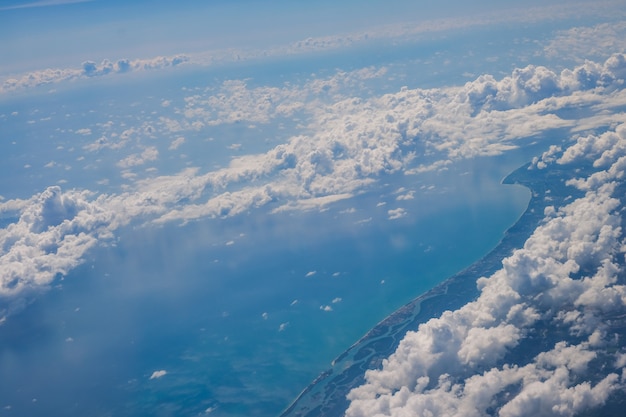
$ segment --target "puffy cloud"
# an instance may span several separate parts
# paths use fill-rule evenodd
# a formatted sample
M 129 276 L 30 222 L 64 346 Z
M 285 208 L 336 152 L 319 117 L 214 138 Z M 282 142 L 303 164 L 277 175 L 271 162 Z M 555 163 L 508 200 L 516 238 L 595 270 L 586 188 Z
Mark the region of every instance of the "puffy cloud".
M 316 189 L 305 190 L 315 194 L 350 193 L 360 186 L 360 178 L 407 168 L 411 161 L 426 158 L 433 161 L 407 169 L 408 173 L 445 169 L 455 160 L 484 155 L 496 155 L 518 147 L 515 142 L 556 129 L 591 129 L 614 122 L 616 117 L 599 117 L 596 112 L 590 116 L 565 119 L 557 115 L 560 108 L 594 106 L 604 102 L 608 111 L 626 104 L 626 96 L 619 94 L 623 85 L 624 59 L 623 55 L 615 55 L 602 64 L 587 63 L 574 69 L 556 73 L 544 67 L 530 66 L 514 70 L 512 75 L 499 80 L 486 74 L 460 87 L 424 90 L 404 88 L 397 92 L 367 99 L 344 98 L 340 95 L 324 96 L 318 92 L 348 86 L 355 81 L 380 76 L 379 71 L 368 69 L 364 72 L 340 73 L 326 80 L 313 79 L 300 87 L 264 87 L 248 88 L 244 81 L 236 80 L 225 82 L 219 90 L 187 97 L 182 121 L 164 120 L 162 127 L 174 133 L 186 129 L 193 130 L 194 124 L 209 125 L 237 122 L 264 123 L 300 112 L 308 113 L 311 118 L 309 134 L 292 137 L 287 143 L 257 158 L 257 162 L 283 169 L 287 163 L 306 186 L 314 185 Z M 272 153 L 280 160 L 273 162 Z
M 328 51 L 360 44 L 384 41 L 396 44 L 421 39 L 427 34 L 440 33 L 449 30 L 514 22 L 536 22 L 549 19 L 597 15 L 606 16 L 612 2 L 600 2 L 591 10 L 578 3 L 542 6 L 538 7 L 525 7 L 514 10 L 504 10 L 476 15 L 442 19 L 420 20 L 403 24 L 375 27 L 368 30 L 348 34 L 310 38 L 275 47 L 260 49 L 226 49 L 205 51 L 198 53 L 146 59 L 120 59 L 114 62 L 105 59 L 99 63 L 92 61 L 84 61 L 80 68 L 44 69 L 23 74 L 18 74 L 4 80 L 0 88 L 0 93 L 20 89 L 81 78 L 97 77 L 105 75 L 173 67 L 185 63 L 190 63 L 206 66 L 272 57 L 282 57 L 319 51 Z M 562 56 L 565 49 L 578 52 L 575 56 L 590 56 L 596 58 L 606 58 L 602 52 L 607 50 L 624 52 L 623 43 L 615 40 L 623 39 L 623 23 L 602 25 L 592 28 L 579 28 L 566 32 L 562 32 L 545 48 L 549 56 L 557 55 Z M 67 2 L 79 2 L 84 0 L 67 0 Z M 10 5 L 7 9 L 17 7 Z
M 613 177 L 623 178 L 625 166 L 620 159 L 608 158 L 613 164 L 596 164 L 597 172 L 591 176 L 614 170 L 617 174 L 586 188 L 584 195 L 558 208 L 553 208 L 521 248 L 503 260 L 501 269 L 477 282 L 481 294 L 477 299 L 454 311 L 449 311 L 420 325 L 416 331 L 409 331 L 391 356 L 384 360 L 381 369 L 366 371 L 364 384 L 350 391 L 347 416 L 455 415 L 480 416 L 496 412 L 501 416 L 543 415 L 570 416 L 605 403 L 610 395 L 625 388 L 620 376 L 625 362 L 621 353 L 614 354 L 616 340 L 605 317 L 622 314 L 626 305 L 626 288 L 617 277 L 623 276 L 624 239 L 621 203 Z M 545 166 L 577 162 L 579 158 L 588 158 L 577 149 L 589 145 L 588 137 L 580 139 L 558 157 L 559 150 L 551 149 L 552 158 Z M 618 134 L 600 145 L 590 154 L 600 161 L 605 153 L 623 147 L 626 139 Z M 539 340 L 535 329 L 538 325 L 543 328 L 564 329 L 569 341 L 560 340 L 561 329 L 552 338 L 544 336 Z M 528 345 L 544 343 L 554 339 L 552 346 L 528 359 L 523 357 Z M 603 372 L 589 372 L 591 361 L 601 359 Z M 514 358 L 528 364 L 522 366 L 510 361 Z
M 75 131 L 76 134 L 83 135 L 91 135 L 92 133 L 91 129 L 87 128 L 83 128 Z
M 198 190 L 190 184 L 186 187 L 179 178 L 188 178 L 192 170 L 185 170 L 177 177 L 157 178 L 148 183 L 142 183 L 142 190 L 115 195 L 95 195 L 89 192 L 73 190 L 63 191 L 57 186 L 50 187 L 28 200 L 8 200 L 0 203 L 0 213 L 6 213 L 17 220 L 0 230 L 0 296 L 7 297 L 25 294 L 48 286 L 57 276 L 66 274 L 83 261 L 84 254 L 97 243 L 103 244 L 112 239 L 114 231 L 139 217 L 152 216 L 164 213 L 169 207 L 182 199 L 192 197 Z
M 396 198 L 396 200 L 400 201 L 409 200 L 413 200 L 415 197 L 415 192 L 412 190 L 404 194 L 398 195 Z
M 180 136 L 173 140 L 168 148 L 170 150 L 175 150 L 183 144 L 185 143 L 185 138 L 181 136 Z
M 592 161 L 595 166 L 606 166 L 613 163 L 620 157 L 626 155 L 626 124 L 621 124 L 614 130 L 608 131 L 598 136 L 591 134 L 583 137 L 579 137 L 574 145 L 569 147 L 557 161 L 561 164 L 568 164 L 585 160 Z
M 343 194 L 329 195 L 320 197 L 306 198 L 300 199 L 296 201 L 291 201 L 273 210 L 272 213 L 278 213 L 284 211 L 297 210 L 304 211 L 324 208 L 327 205 L 346 199 L 353 197 L 353 195 L 348 193 Z
M 166 375 L 168 371 L 164 370 L 157 370 L 152 373 L 149 379 L 151 380 L 154 379 L 158 379 Z
M 487 110 L 507 110 L 524 106 L 552 97 L 559 97 L 571 95 L 575 91 L 591 90 L 598 87 L 602 87 L 612 90 L 616 88 L 621 89 L 625 76 L 626 67 L 623 54 L 616 53 L 611 56 L 602 64 L 587 61 L 571 70 L 566 68 L 557 74 L 545 67 L 530 65 L 524 68 L 515 69 L 512 75 L 496 81 L 493 76 L 488 75 L 480 76 L 474 81 L 468 82 L 459 93 L 459 99 L 461 103 L 469 104 L 475 113 Z M 545 105 L 557 103 L 555 101 L 549 101 Z M 582 99 L 584 97 L 576 96 L 574 98 Z
M 473 375 L 465 380 L 463 384 L 457 383 L 451 375 L 443 374 L 433 382 L 427 377 L 420 377 L 415 385 L 420 395 L 412 395 L 410 388 L 403 387 L 392 398 L 372 404 L 353 404 L 346 415 L 414 415 L 447 416 L 451 415 L 478 416 L 490 415 L 493 410 L 498 410 L 499 416 L 525 416 L 532 414 L 550 416 L 572 416 L 576 413 L 605 402 L 608 396 L 619 388 L 618 376 L 613 372 L 593 386 L 585 382 L 577 384 L 572 382 L 577 373 L 566 359 L 557 364 L 546 360 L 547 356 L 558 358 L 569 350 L 574 352 L 575 361 L 588 363 L 594 356 L 583 348 L 558 344 L 551 350 L 539 356 L 531 363 L 522 367 L 514 366 L 505 366 L 500 369 L 495 368 Z M 493 399 L 498 396 L 513 399 L 500 407 Z
M 0 296 L 14 295 L 47 286 L 58 274 L 65 274 L 82 262 L 82 256 L 100 240 L 112 238 L 108 227 L 111 223 L 112 213 L 100 205 L 98 200 L 90 200 L 90 193 L 76 191 L 62 192 L 59 187 L 53 186 L 28 201 L 17 203 L 10 201 L 1 204 L 0 211 L 20 209 L 19 219 L 0 231 L 0 268 L 2 272 L 0 276 Z
M 110 121 L 99 126 L 103 128 L 103 135 L 101 136 L 93 142 L 82 147 L 89 152 L 95 152 L 104 149 L 119 150 L 125 147 L 133 139 L 139 142 L 144 138 L 155 139 L 156 128 L 150 122 L 144 122 L 137 126 L 128 128 L 125 124 L 122 124 L 122 130 L 116 133 L 112 128 L 113 123 Z
M 363 78 L 377 73 L 371 69 L 361 75 L 345 74 L 324 81 L 313 80 L 301 89 L 277 88 L 250 89 L 244 82 L 225 83 L 217 94 L 189 97 L 180 121 L 166 120 L 172 131 L 241 120 L 260 123 L 306 111 L 312 117 L 305 132 L 264 153 L 233 158 L 227 167 L 207 173 L 191 168 L 177 174 L 136 181 L 123 194 L 100 195 L 51 187 L 27 200 L 0 201 L 0 212 L 12 212 L 17 220 L 0 230 L 0 296 L 15 297 L 44 287 L 82 262 L 88 249 L 111 238 L 116 229 L 136 219 L 160 222 L 231 216 L 272 203 L 276 210 L 317 208 L 352 196 L 384 174 L 446 168 L 455 159 L 503 153 L 517 145 L 514 141 L 554 129 L 607 126 L 616 121 L 589 117 L 566 119 L 556 115 L 560 109 L 576 106 L 607 110 L 626 105 L 625 95 L 620 95 L 626 66 L 623 55 L 616 55 L 601 64 L 589 63 L 558 73 L 543 67 L 527 66 L 499 80 L 487 75 L 459 87 L 426 90 L 405 88 L 390 95 L 359 99 L 334 95 L 327 100 L 309 100 L 316 94 L 345 84 L 342 80 Z M 622 125 L 599 135 L 583 135 L 564 151 L 556 147 L 545 153 L 535 167 L 591 161 L 598 172 L 571 182 L 586 194 L 569 204 L 546 211 L 546 219 L 522 247 L 503 261 L 502 270 L 479 280 L 480 298 L 457 310 L 447 312 L 408 334 L 381 369 L 367 372 L 365 384 L 351 391 L 348 415 L 484 415 L 498 403 L 500 415 L 514 416 L 529 410 L 541 415 L 571 415 L 602 403 L 622 385 L 617 376 L 625 360 L 617 355 L 601 379 L 586 379 L 589 363 L 599 357 L 600 348 L 613 342 L 602 316 L 624 310 L 626 290 L 618 281 L 624 249 L 615 181 L 624 180 L 626 129 Z M 575 339 L 568 345 L 559 340 L 521 366 L 511 363 L 511 355 L 522 350 L 540 323 L 564 326 Z M 156 146 L 120 160 L 120 168 L 136 166 L 159 157 Z M 87 63 L 79 76 L 97 76 L 133 65 Z M 103 136 L 87 150 L 114 146 Z M 116 144 L 125 143 L 137 132 L 132 128 L 121 134 Z M 404 208 L 387 210 L 390 220 L 406 215 Z M 150 379 L 163 376 L 165 371 L 155 371 Z M 399 195 L 399 199 L 411 198 L 411 192 Z M 332 310 L 331 305 L 321 305 L 323 312 Z M 287 329 L 286 321 L 277 330 Z
M 148 147 L 143 150 L 141 154 L 134 154 L 127 157 L 119 161 L 117 165 L 122 168 L 127 168 L 135 166 L 142 165 L 150 161 L 155 161 L 158 157 L 159 152 L 156 147 Z
M 389 220 L 394 220 L 406 217 L 407 213 L 405 209 L 403 208 L 397 208 L 395 209 L 391 209 L 387 212 Z
M 214 125 L 244 121 L 260 123 L 266 123 L 272 118 L 280 116 L 289 116 L 301 109 L 304 105 L 302 101 L 305 98 L 303 92 L 296 89 L 273 87 L 259 87 L 252 89 L 247 88 L 246 82 L 242 80 L 229 80 L 224 82 L 219 90 L 208 96 L 198 95 L 187 97 L 184 112 L 185 117 L 190 120 L 198 120 L 209 126 Z
M 189 61 L 189 57 L 182 55 L 166 57 L 159 56 L 149 59 L 134 59 L 136 60 L 121 59 L 115 62 L 104 60 L 98 64 L 92 61 L 84 61 L 81 68 L 45 69 L 27 73 L 14 78 L 7 78 L 0 87 L 0 93 L 26 88 L 55 83 L 76 79 L 102 76 L 115 73 L 119 74 L 134 71 L 152 70 L 176 66 Z
M 444 169 L 456 159 L 503 153 L 516 146 L 515 141 L 557 128 L 575 129 L 579 126 L 606 126 L 607 119 L 578 118 L 562 119 L 555 114 L 559 109 L 574 105 L 607 112 L 626 104 L 626 94 L 622 94 L 625 60 L 623 55 L 615 55 L 599 65 L 588 64 L 559 74 L 542 67 L 527 66 L 498 81 L 492 76 L 482 76 L 462 86 L 427 90 L 403 88 L 397 92 L 368 98 L 346 98 L 337 91 L 371 77 L 379 77 L 384 71 L 372 68 L 349 73 L 338 73 L 325 80 L 313 79 L 296 88 L 250 88 L 243 82 L 224 83 L 220 91 L 188 97 L 178 120 L 160 121 L 160 127 L 176 125 L 177 135 L 198 123 L 208 124 L 213 120 L 229 123 L 233 117 L 261 123 L 302 111 L 309 114 L 308 124 L 302 134 L 294 136 L 264 153 L 236 157 L 224 168 L 204 173 L 197 169 L 186 169 L 177 174 L 136 181 L 120 194 L 96 196 L 86 192 L 53 188 L 25 200 L 11 200 L 0 203 L 0 210 L 17 212 L 18 221 L 0 230 L 2 294 L 16 294 L 25 289 L 48 285 L 57 274 L 64 274 L 79 263 L 86 250 L 135 218 L 148 222 L 188 221 L 199 218 L 232 216 L 270 204 L 274 212 L 319 208 L 356 195 L 383 175 L 398 172 L 417 173 L 431 169 Z M 619 179 L 626 160 L 621 160 L 625 130 L 622 126 L 598 136 L 580 137 L 575 145 L 559 156 L 546 154 L 543 163 L 575 161 L 587 154 L 599 155 L 594 163 L 610 168 L 585 181 L 604 183 L 608 178 Z M 137 127 L 130 127 L 116 136 L 102 137 L 84 149 L 93 151 L 103 148 L 118 149 L 138 135 L 153 132 L 154 127 L 147 122 Z M 573 262 L 583 262 L 584 258 L 595 259 L 602 253 L 590 251 L 594 235 L 590 232 L 576 237 L 584 240 L 568 247 Z M 141 153 L 129 155 L 118 162 L 122 170 L 158 159 L 157 146 L 147 146 Z M 513 344 L 516 336 L 505 326 L 489 336 L 507 338 Z M 570 80 L 584 67 L 584 73 L 593 73 L 591 84 Z M 169 58 L 132 65 L 144 68 L 178 62 Z M 387 211 L 389 218 L 396 219 L 408 214 L 402 207 Z M 465 349 L 467 361 L 475 361 L 476 356 L 469 345 Z M 97 72 L 112 65 L 90 65 L 88 71 Z M 313 98 L 327 90 L 337 92 L 322 100 Z M 602 236 L 611 242 L 614 230 L 608 228 Z M 596 190 L 594 184 L 578 182 L 579 187 Z M 519 257 L 508 262 L 536 262 Z M 563 269 L 576 267 L 571 264 L 552 266 Z M 411 192 L 402 195 L 401 199 L 410 199 Z M 580 300 L 593 300 L 592 294 Z M 613 204 L 605 198 L 606 207 Z M 590 210 L 590 218 L 598 217 Z

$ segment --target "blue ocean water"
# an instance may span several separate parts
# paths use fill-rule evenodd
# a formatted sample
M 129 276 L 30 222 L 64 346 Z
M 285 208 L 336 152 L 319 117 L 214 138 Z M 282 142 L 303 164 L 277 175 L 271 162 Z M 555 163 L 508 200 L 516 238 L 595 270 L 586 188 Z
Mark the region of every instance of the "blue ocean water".
M 15 416 L 195 416 L 277 416 L 329 363 L 392 311 L 487 253 L 525 209 L 529 193 L 520 187 L 499 185 L 501 178 L 537 153 L 533 147 L 501 157 L 459 163 L 446 172 L 413 177 L 401 174 L 378 178 L 378 185 L 359 196 L 330 205 L 325 211 L 270 213 L 271 206 L 225 220 L 202 220 L 185 225 L 143 226 L 119 230 L 116 245 L 98 248 L 88 254 L 85 263 L 57 282 L 0 327 L 0 407 Z M 26 198 L 52 184 L 69 179 L 67 186 L 116 193 L 124 182 L 114 164 L 125 154 L 104 150 L 88 155 L 82 148 L 98 138 L 97 126 L 110 120 L 130 126 L 157 119 L 163 112 L 162 99 L 183 100 L 182 86 L 218 85 L 223 79 L 253 77 L 252 86 L 284 79 L 307 79 L 313 70 L 329 76 L 336 67 L 347 69 L 390 61 L 391 72 L 410 58 L 401 72 L 414 69 L 410 87 L 440 85 L 443 78 L 462 81 L 466 63 L 440 74 L 424 63 L 448 43 L 444 38 L 426 48 L 427 41 L 402 45 L 376 57 L 361 49 L 349 55 L 340 51 L 325 55 L 270 63 L 263 66 L 227 65 L 208 74 L 201 70 L 164 82 L 157 76 L 145 83 L 102 81 L 85 89 L 81 83 L 38 99 L 36 109 L 30 96 L 1 103 L 4 132 L 0 187 L 5 196 Z M 257 140 L 260 134 L 279 140 L 276 127 L 260 127 L 252 133 L 240 125 L 212 129 L 215 141 L 208 143 L 187 133 L 187 162 L 167 155 L 170 137 L 158 142 L 164 161 L 157 168 L 162 175 L 178 172 L 188 162 L 207 171 L 226 164 L 235 153 L 225 146 L 236 137 L 246 153 L 263 152 L 276 144 Z M 409 77 L 389 77 L 380 87 L 396 91 Z M 399 187 L 416 192 L 414 200 L 396 201 Z M 408 216 L 389 221 L 388 210 L 403 207 Z M 81 128 L 93 129 L 92 137 L 73 134 Z M 41 169 L 52 161 L 57 164 L 47 170 Z
M 272 214 L 263 209 L 227 220 L 204 220 L 186 225 L 147 226 L 120 230 L 117 246 L 98 248 L 82 265 L 0 327 L 0 369 L 4 370 L 0 385 L 0 407 L 10 407 L 11 415 L 35 415 L 44 412 L 51 416 L 172 416 L 176 415 L 275 416 L 333 360 L 386 315 L 488 252 L 525 209 L 529 194 L 525 188 L 498 184 L 501 178 L 526 158 L 521 152 L 513 157 L 488 159 L 423 178 L 420 186 L 411 175 L 381 178 L 382 185 L 358 197 L 334 204 L 321 212 L 287 212 Z M 402 202 L 409 215 L 399 220 L 387 220 L 387 210 L 396 206 L 394 191 L 401 185 L 418 190 L 414 200 Z M 166 371 L 161 377 L 153 377 L 154 371 Z

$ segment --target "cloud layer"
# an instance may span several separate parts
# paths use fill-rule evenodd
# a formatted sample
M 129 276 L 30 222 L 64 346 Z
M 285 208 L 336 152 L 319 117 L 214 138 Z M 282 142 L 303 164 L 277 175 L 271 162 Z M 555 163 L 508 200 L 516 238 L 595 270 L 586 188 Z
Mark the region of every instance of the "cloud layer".
M 191 63 L 203 66 L 288 56 L 340 50 L 375 42 L 389 42 L 394 45 L 418 40 L 446 31 L 515 23 L 536 23 L 552 19 L 565 19 L 582 15 L 615 18 L 621 5 L 620 1 L 602 1 L 595 4 L 592 11 L 585 2 L 575 3 L 499 10 L 477 15 L 433 20 L 419 20 L 403 24 L 386 25 L 354 33 L 312 37 L 287 44 L 258 49 L 219 49 L 191 54 L 130 60 L 122 59 L 115 61 L 104 60 L 100 63 L 85 61 L 81 67 L 47 68 L 5 78 L 0 86 L 0 94 L 12 91 L 76 79 L 171 67 L 184 63 Z M 555 40 L 545 47 L 545 53 L 549 56 L 561 55 L 565 51 L 568 58 L 579 59 L 583 57 L 597 59 L 605 58 L 605 51 L 624 52 L 624 44 L 618 40 L 623 38 L 623 21 L 615 25 L 599 25 L 594 28 L 582 27 L 560 32 Z M 0 7 L 0 11 L 14 9 L 78 3 L 91 0 L 60 0 L 56 1 L 37 1 L 17 6 Z
M 0 87 L 0 94 L 25 88 L 34 87 L 78 79 L 82 79 L 94 77 L 98 77 L 110 74 L 152 70 L 176 66 L 189 61 L 189 57 L 184 55 L 175 55 L 177 56 L 163 57 L 161 56 L 149 59 L 137 59 L 133 60 L 121 59 L 115 62 L 104 60 L 98 64 L 92 61 L 87 61 L 83 63 L 81 68 L 46 69 L 27 73 L 18 76 L 5 79 Z
M 578 67 L 556 73 L 544 67 L 526 66 L 499 80 L 486 74 L 460 87 L 433 89 L 401 89 L 395 93 L 367 98 L 348 98 L 332 91 L 339 85 L 358 85 L 362 80 L 384 76 L 385 71 L 368 68 L 351 73 L 340 73 L 325 80 L 314 79 L 304 85 L 291 88 L 260 87 L 251 89 L 241 82 L 226 83 L 223 87 L 229 94 L 214 93 L 189 97 L 184 108 L 177 109 L 179 120 L 156 126 L 126 127 L 112 147 L 123 148 L 131 137 L 170 131 L 179 138 L 182 131 L 213 123 L 226 124 L 241 121 L 264 123 L 300 111 L 308 114 L 309 122 L 299 134 L 263 153 L 234 157 L 226 167 L 208 172 L 189 167 L 174 175 L 165 175 L 135 181 L 119 194 L 102 194 L 52 187 L 27 199 L 0 202 L 0 215 L 17 219 L 0 231 L 0 294 L 9 297 L 47 286 L 58 276 L 65 274 L 81 262 L 86 252 L 96 244 L 112 238 L 115 230 L 132 222 L 165 222 L 234 216 L 268 204 L 273 211 L 319 208 L 360 193 L 383 175 L 400 172 L 417 175 L 424 171 L 444 169 L 456 160 L 484 155 L 496 155 L 518 147 L 519 141 L 557 129 L 568 129 L 574 132 L 606 127 L 626 119 L 617 109 L 626 104 L 623 87 L 626 74 L 626 57 L 618 53 L 602 63 L 587 62 Z M 151 143 L 137 153 L 124 156 L 117 166 L 132 179 L 132 169 L 159 158 L 160 151 Z M 569 118 L 559 116 L 559 110 L 574 107 L 588 111 Z M 389 219 L 399 219 L 408 213 L 404 208 L 396 206 L 387 211 Z M 99 139 L 84 150 L 93 152 L 111 143 Z M 589 151 L 571 149 L 561 157 L 564 161 Z M 579 147 L 593 147 L 594 140 L 581 140 Z M 613 144 L 617 139 L 606 136 L 601 139 Z M 548 163 L 551 157 L 546 154 L 540 163 Z M 620 127 L 612 135 L 621 136 Z M 89 70 L 101 71 L 106 65 Z

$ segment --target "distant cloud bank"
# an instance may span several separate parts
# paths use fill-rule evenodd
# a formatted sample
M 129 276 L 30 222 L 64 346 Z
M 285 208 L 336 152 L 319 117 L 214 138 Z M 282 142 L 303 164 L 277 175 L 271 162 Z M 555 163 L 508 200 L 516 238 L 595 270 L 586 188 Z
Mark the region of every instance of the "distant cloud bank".
M 81 68 L 47 69 L 30 72 L 19 76 L 6 79 L 0 87 L 0 94 L 25 88 L 34 87 L 66 81 L 84 78 L 98 77 L 110 74 L 162 69 L 179 65 L 189 61 L 189 57 L 184 55 L 177 55 L 168 57 L 157 57 L 150 59 L 137 59 L 133 60 L 121 59 L 115 62 L 104 60 L 98 64 L 92 61 L 87 61 L 83 63 Z
M 613 16 L 615 5 L 620 5 L 619 0 L 597 1 L 592 11 L 585 2 L 557 6 L 549 5 L 493 12 L 480 15 L 413 22 L 378 27 L 362 32 L 315 37 L 311 37 L 287 44 L 263 49 L 221 49 L 170 56 L 161 56 L 145 59 L 120 59 L 116 61 L 103 60 L 99 63 L 92 61 L 83 62 L 81 68 L 47 68 L 22 74 L 12 75 L 1 81 L 0 94 L 23 89 L 78 79 L 131 72 L 160 69 L 177 66 L 184 63 L 191 63 L 203 66 L 252 60 L 336 50 L 361 45 L 374 40 L 401 42 L 418 39 L 427 34 L 440 33 L 449 30 L 514 22 L 537 22 L 549 19 L 576 17 L 582 15 Z M 606 51 L 626 52 L 625 22 L 613 24 L 601 24 L 594 27 L 581 27 L 558 32 L 557 36 L 543 48 L 546 56 L 561 56 L 579 62 L 581 57 L 600 59 L 606 56 Z M 0 11 L 23 8 L 51 6 L 88 2 L 93 0 L 43 0 L 0 8 Z

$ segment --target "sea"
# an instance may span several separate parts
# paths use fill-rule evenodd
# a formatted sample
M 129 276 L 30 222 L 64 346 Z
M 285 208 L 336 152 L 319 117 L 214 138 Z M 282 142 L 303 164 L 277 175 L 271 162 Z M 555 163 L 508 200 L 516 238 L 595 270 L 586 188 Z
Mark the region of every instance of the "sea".
M 525 187 L 500 184 L 503 178 L 549 146 L 532 140 L 504 155 L 455 162 L 447 170 L 408 176 L 401 172 L 376 176 L 375 183 L 352 197 L 312 210 L 274 211 L 272 204 L 225 219 L 206 218 L 186 223 L 153 224 L 136 222 L 116 231 L 116 239 L 102 243 L 85 255 L 82 263 L 38 295 L 24 300 L 22 309 L 0 325 L 0 416 L 126 417 L 161 416 L 277 416 L 335 359 L 389 314 L 490 252 L 525 210 L 531 195 Z M 54 182 L 91 190 L 98 179 L 111 179 L 94 192 L 114 193 L 124 184 L 115 165 L 118 154 L 103 152 L 96 156 L 101 166 L 81 172 L 77 157 L 84 142 L 70 131 L 108 121 L 98 119 L 104 114 L 116 123 L 136 124 L 132 107 L 138 103 L 146 116 L 160 109 L 167 92 L 150 84 L 132 86 L 132 79 L 122 86 L 125 92 L 114 91 L 105 79 L 100 86 L 82 90 L 80 80 L 67 90 L 3 100 L 0 109 L 5 116 L 6 140 L 0 145 L 4 155 L 0 183 L 4 198 L 28 198 Z M 216 166 L 202 167 L 206 171 L 226 165 L 235 151 L 229 151 L 218 139 L 208 144 Z M 273 147 L 275 143 L 243 137 L 243 152 L 254 153 Z M 181 161 L 170 159 L 159 168 L 162 175 L 179 172 Z M 68 169 L 59 163 L 49 170 L 33 170 L 58 157 L 72 162 Z M 188 157 L 194 167 L 203 163 L 204 153 L 191 150 Z M 59 118 L 69 129 L 51 129 Z M 389 218 L 400 207 L 405 216 Z M 44 152 L 32 152 L 45 144 L 51 148 Z M 34 98 L 42 110 L 32 108 Z M 180 94 L 180 84 L 170 88 Z M 265 132 L 270 138 L 278 131 Z
M 227 219 L 205 219 L 183 225 L 134 225 L 119 231 L 115 243 L 91 251 L 83 263 L 0 327 L 0 404 L 8 415 L 93 416 L 276 416 L 338 356 L 394 310 L 488 253 L 525 210 L 531 193 L 521 186 L 500 184 L 504 176 L 527 160 L 532 152 L 527 150 L 458 164 L 453 169 L 417 178 L 399 174 L 381 178 L 380 185 L 361 195 L 312 211 L 271 212 L 270 207 Z M 395 207 L 398 187 L 415 191 L 413 200 L 402 201 L 407 215 L 399 219 L 388 219 L 388 209 Z

